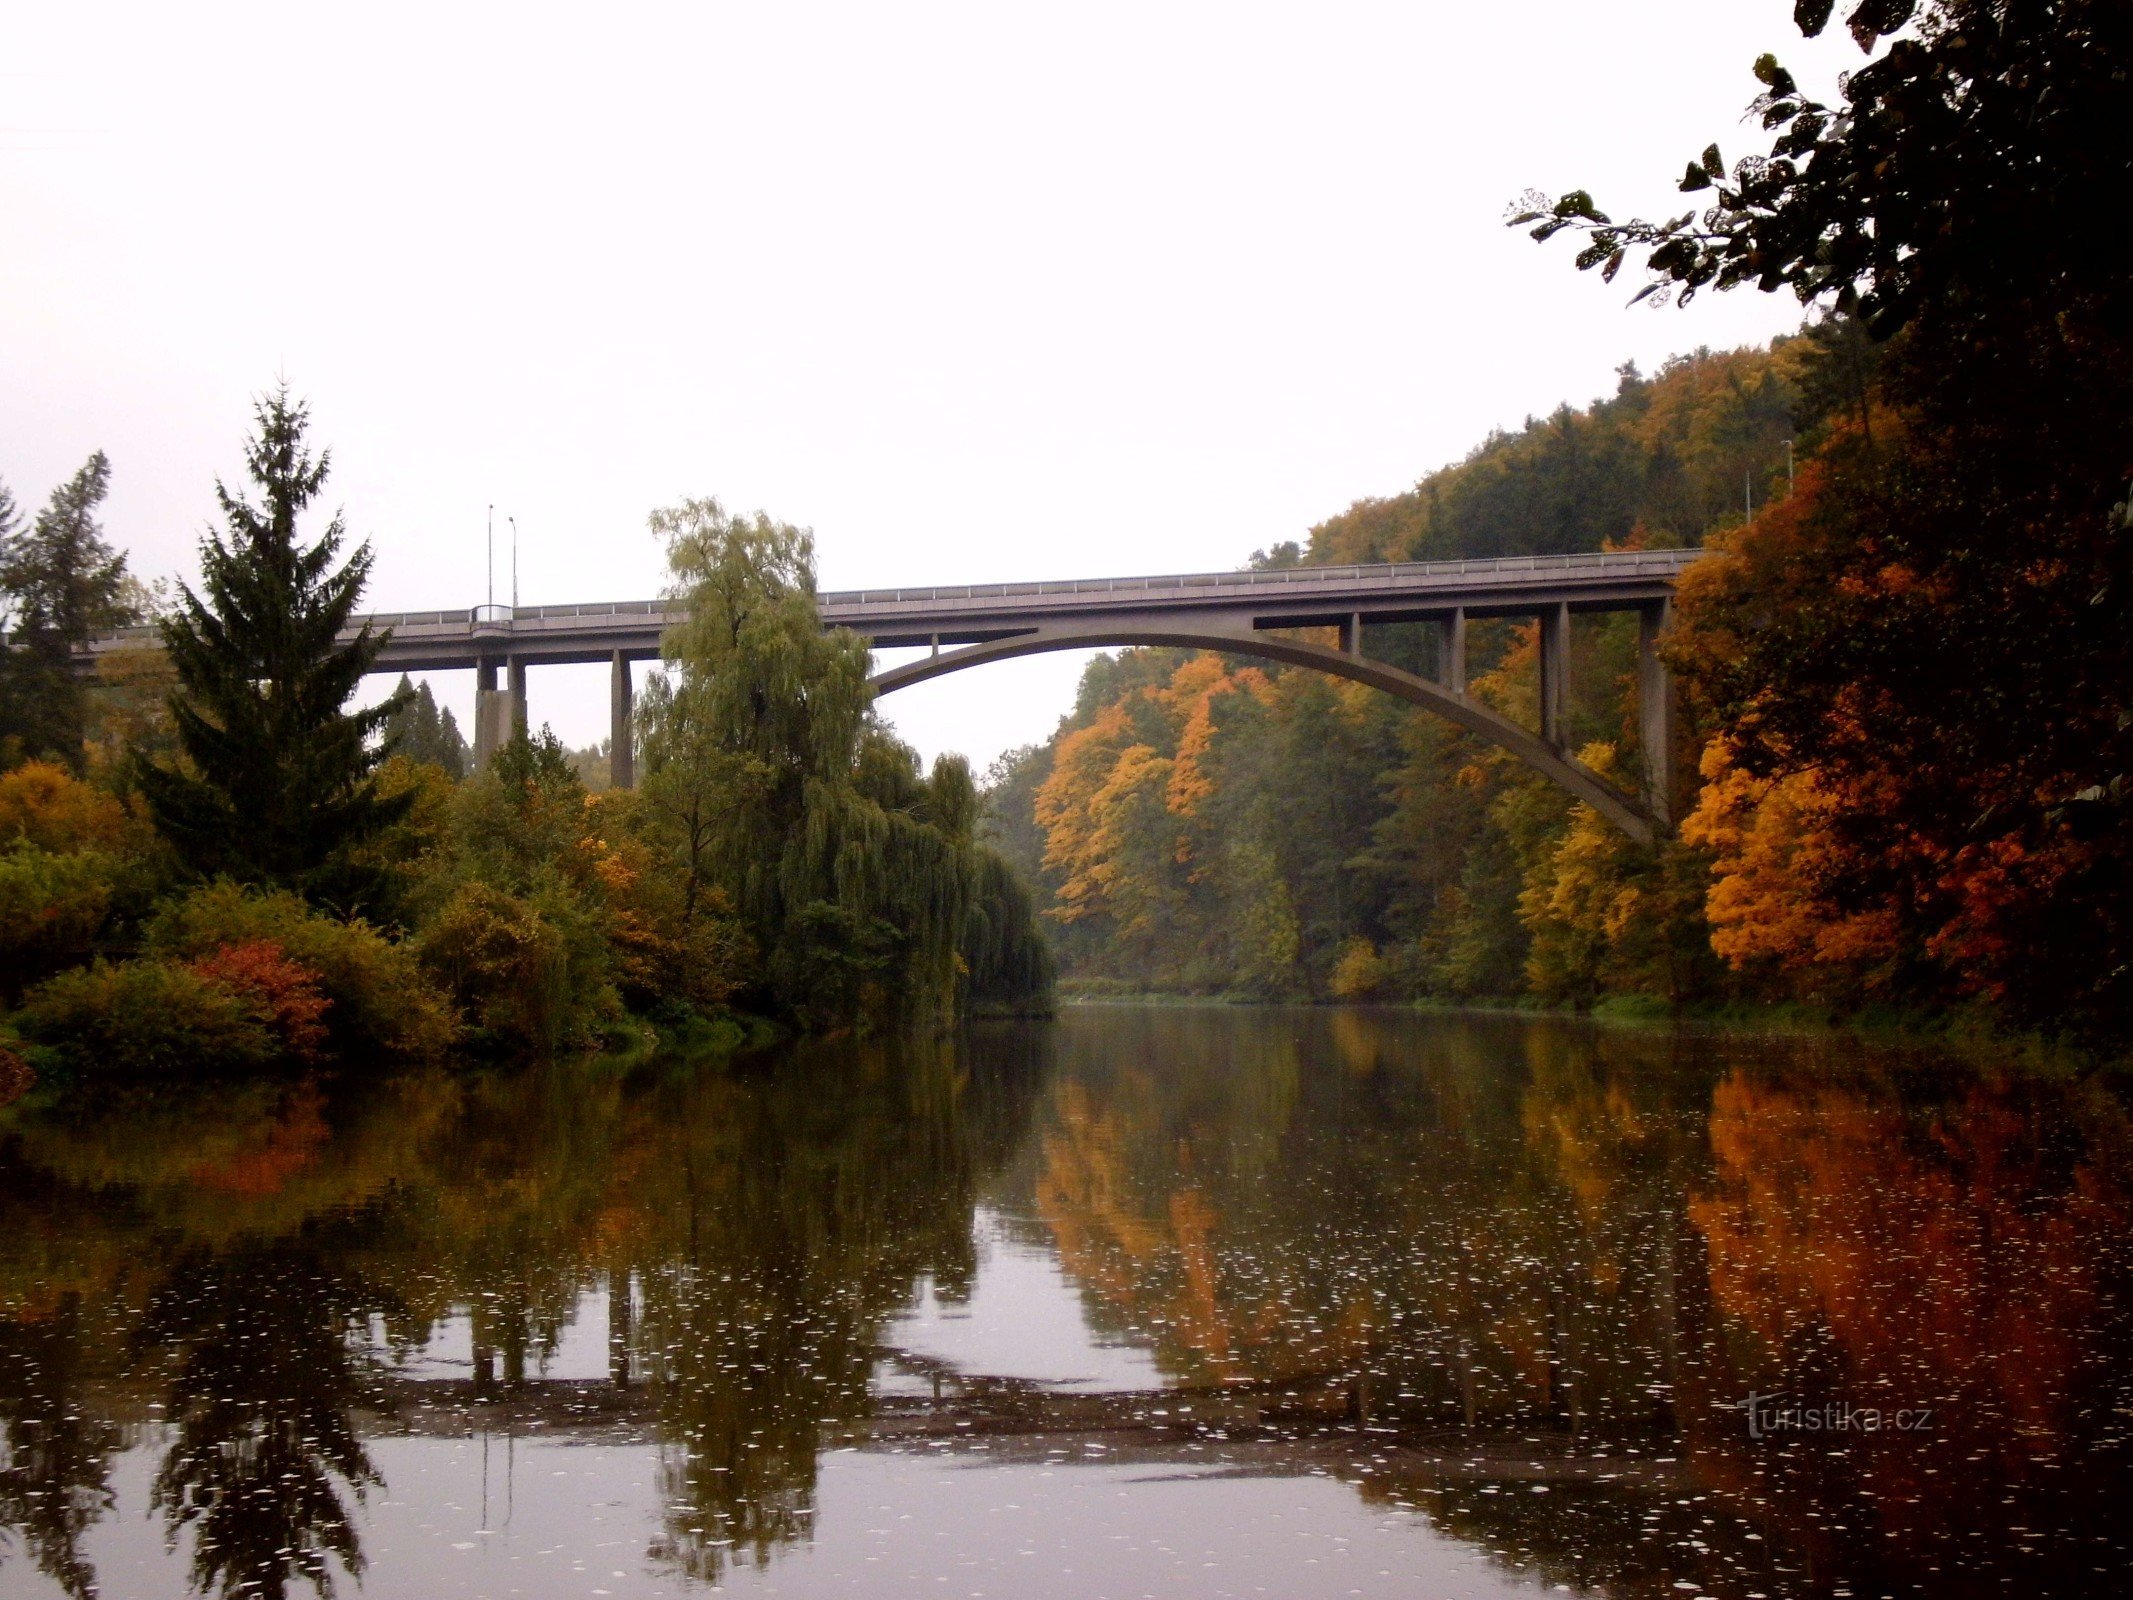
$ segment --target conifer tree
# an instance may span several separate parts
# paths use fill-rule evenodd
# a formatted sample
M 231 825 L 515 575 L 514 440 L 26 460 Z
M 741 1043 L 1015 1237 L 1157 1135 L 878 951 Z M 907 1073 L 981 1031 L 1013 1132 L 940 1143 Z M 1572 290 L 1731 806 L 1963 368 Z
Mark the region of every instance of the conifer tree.
M 364 711 L 344 709 L 389 638 L 364 625 L 348 643 L 339 642 L 370 574 L 373 556 L 366 541 L 335 569 L 346 532 L 337 513 L 314 543 L 299 542 L 297 520 L 320 492 L 329 471 L 330 453 L 312 456 L 303 442 L 309 414 L 283 387 L 256 404 L 257 433 L 246 449 L 246 470 L 261 495 L 258 504 L 216 482 L 226 531 L 211 531 L 201 541 L 202 594 L 186 589 L 163 634 L 182 686 L 171 701 L 177 737 L 191 770 L 141 764 L 140 780 L 159 828 L 192 871 L 286 885 L 348 910 L 364 897 L 365 879 L 346 863 L 348 851 L 404 812 L 410 798 L 379 795 L 373 774 L 386 752 L 372 738 L 405 703 L 398 694 Z
M 428 683 L 416 687 L 404 673 L 394 696 L 403 703 L 382 727 L 387 748 L 412 762 L 434 764 L 456 781 L 466 776 L 471 763 L 471 753 L 450 709 L 438 707 Z
M 0 741 L 23 756 L 54 758 L 81 770 L 87 707 L 85 689 L 73 670 L 73 652 L 95 633 L 137 620 L 138 612 L 128 601 L 125 559 L 105 542 L 96 514 L 109 489 L 110 464 L 98 450 L 70 480 L 58 488 L 27 534 L 16 536 L 17 516 L 12 496 L 0 487 L 0 588 L 11 637 L 0 675 Z

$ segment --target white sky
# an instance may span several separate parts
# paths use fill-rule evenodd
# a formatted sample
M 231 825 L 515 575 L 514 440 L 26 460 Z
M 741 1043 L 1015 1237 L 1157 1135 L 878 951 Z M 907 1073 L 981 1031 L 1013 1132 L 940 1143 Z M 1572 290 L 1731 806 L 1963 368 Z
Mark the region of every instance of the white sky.
M 285 373 L 335 454 L 329 496 L 377 547 L 376 608 L 463 606 L 483 599 L 485 506 L 517 516 L 525 603 L 648 597 L 662 577 L 645 512 L 690 494 L 814 527 L 825 588 L 1222 569 L 1367 495 L 1396 492 L 1501 426 L 1609 391 L 1621 360 L 1762 339 L 1799 321 L 1791 299 L 1739 293 L 1653 313 L 1500 224 L 1518 193 L 1585 185 L 1620 214 L 1680 205 L 1669 178 L 1713 136 L 1731 157 L 1762 142 L 1741 120 L 1755 54 L 1774 48 L 1812 89 L 1857 59 L 1846 42 L 1798 40 L 1788 0 L 1548 0 L 1529 4 L 505 6 L 17 3 L 0 8 L 0 475 L 31 508 L 97 447 L 115 464 L 106 528 L 145 576 L 191 572 L 216 473 L 236 477 L 250 398 Z M 1079 656 L 1007 663 L 903 692 L 883 708 L 924 753 L 961 748 L 977 762 L 1046 734 L 1069 704 Z M 606 734 L 605 668 L 546 668 L 531 675 L 532 715 L 575 744 Z M 433 680 L 469 726 L 471 673 Z

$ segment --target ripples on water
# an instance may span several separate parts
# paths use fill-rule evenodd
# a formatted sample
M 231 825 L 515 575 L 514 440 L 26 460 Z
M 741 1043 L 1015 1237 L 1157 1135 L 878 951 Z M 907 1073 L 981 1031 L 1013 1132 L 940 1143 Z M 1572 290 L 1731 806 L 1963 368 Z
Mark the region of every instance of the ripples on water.
M 2129 1182 L 2127 1108 L 2106 1089 L 1861 1047 L 1385 1012 L 1103 1007 L 941 1042 L 824 1045 L 729 1069 L 593 1062 L 510 1076 L 434 1073 L 356 1089 L 282 1083 L 19 1105 L 0 1121 L 0 1594 L 106 1596 L 364 1591 L 379 1596 L 674 1594 L 1101 1596 L 2084 1594 L 2116 1592 L 2127 1571 Z

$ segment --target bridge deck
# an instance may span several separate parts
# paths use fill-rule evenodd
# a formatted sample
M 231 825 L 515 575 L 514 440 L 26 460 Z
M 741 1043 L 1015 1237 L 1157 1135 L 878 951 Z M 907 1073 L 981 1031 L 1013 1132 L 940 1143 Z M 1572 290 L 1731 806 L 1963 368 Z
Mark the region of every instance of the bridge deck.
M 879 647 L 985 642 L 1049 623 L 1098 621 L 1112 615 L 1222 616 L 1258 628 L 1322 625 L 1360 615 L 1365 622 L 1421 620 L 1463 610 L 1470 615 L 1525 615 L 1565 603 L 1575 610 L 1621 609 L 1661 600 L 1700 550 L 1658 550 L 1090 579 L 823 592 L 818 598 L 825 623 L 852 628 Z M 365 621 L 394 635 L 379 663 L 381 671 L 465 669 L 510 658 L 533 664 L 656 658 L 670 609 L 661 599 L 583 604 L 477 608 L 368 614 Z M 154 642 L 154 630 L 140 627 L 105 636 L 91 644 L 95 653 Z

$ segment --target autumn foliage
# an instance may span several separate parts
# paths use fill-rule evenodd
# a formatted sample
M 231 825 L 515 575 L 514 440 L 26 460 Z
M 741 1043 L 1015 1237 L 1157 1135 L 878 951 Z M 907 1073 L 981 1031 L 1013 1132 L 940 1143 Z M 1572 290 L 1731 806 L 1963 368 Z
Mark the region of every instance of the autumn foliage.
M 250 1000 L 292 1058 L 307 1061 L 319 1058 L 327 1036 L 323 1021 L 332 1003 L 321 991 L 318 975 L 290 958 L 280 946 L 269 939 L 221 947 L 189 963 L 192 970 L 206 980 Z

